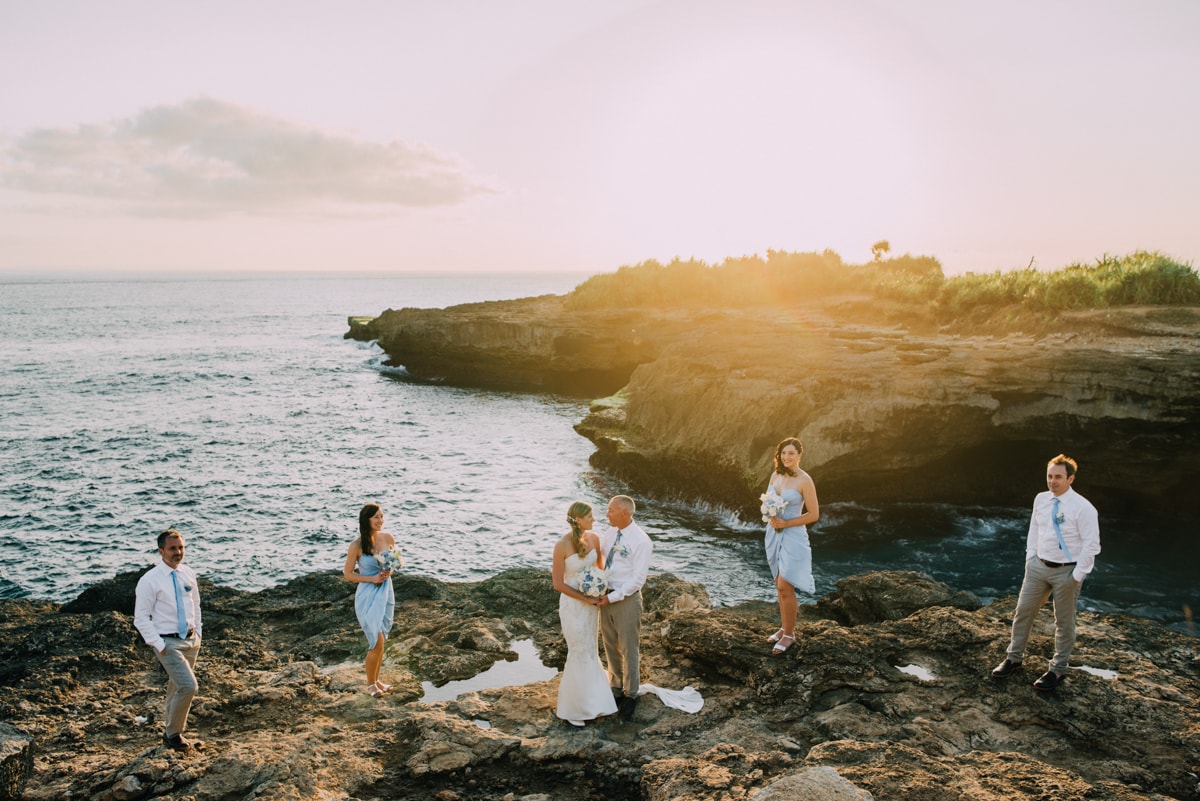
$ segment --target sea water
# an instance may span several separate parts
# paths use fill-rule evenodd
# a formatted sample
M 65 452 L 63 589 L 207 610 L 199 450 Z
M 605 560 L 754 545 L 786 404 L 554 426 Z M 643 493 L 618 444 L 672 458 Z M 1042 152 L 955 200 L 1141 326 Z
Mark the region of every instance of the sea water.
M 155 562 L 154 535 L 166 526 L 182 530 L 188 542 L 187 562 L 214 582 L 254 591 L 312 571 L 340 569 L 363 503 L 379 502 L 413 572 L 449 581 L 476 581 L 516 566 L 549 567 L 553 543 L 566 530 L 565 509 L 577 498 L 593 504 L 601 521 L 608 497 L 629 487 L 588 465 L 593 446 L 571 428 L 588 412 L 586 400 L 548 395 L 462 389 L 412 380 L 374 345 L 343 339 L 349 315 L 375 316 L 386 308 L 427 307 L 568 292 L 584 278 L 577 274 L 496 275 L 209 275 L 0 277 L 0 596 L 69 600 L 93 583 Z M 818 597 L 845 576 L 877 569 L 918 570 L 988 600 L 1019 588 L 1029 509 L 922 504 L 860 505 L 852 499 L 821 496 L 822 520 L 811 530 Z M 639 521 L 656 542 L 653 569 L 706 585 L 714 604 L 775 598 L 757 521 L 743 521 L 725 509 L 640 496 Z M 1186 631 L 1185 608 L 1197 605 L 1196 544 L 1182 524 L 1103 518 L 1104 551 L 1083 590 L 1082 607 L 1144 615 Z M 1030 497 L 1042 487 L 1032 475 Z

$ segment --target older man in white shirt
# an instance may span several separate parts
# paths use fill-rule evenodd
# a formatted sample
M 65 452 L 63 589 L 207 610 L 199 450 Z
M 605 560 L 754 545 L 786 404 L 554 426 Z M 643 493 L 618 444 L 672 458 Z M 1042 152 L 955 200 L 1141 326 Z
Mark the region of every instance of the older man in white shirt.
M 1025 572 L 1012 623 L 1012 635 L 1005 660 L 991 672 L 994 679 L 1004 679 L 1021 667 L 1033 624 L 1040 609 L 1052 594 L 1055 619 L 1055 651 L 1046 673 L 1037 679 L 1033 686 L 1040 691 L 1054 691 L 1065 677 L 1076 638 L 1076 606 L 1082 582 L 1091 571 L 1101 550 L 1097 509 L 1071 488 L 1078 468 L 1075 460 L 1061 454 L 1050 460 L 1047 466 L 1047 491 L 1036 495 L 1027 537 Z
M 617 495 L 608 504 L 607 517 L 612 529 L 604 534 L 601 542 L 609 575 L 610 592 L 600 602 L 601 633 L 611 687 L 618 704 L 618 712 L 623 719 L 630 719 L 636 709 L 640 679 L 639 655 L 641 614 L 642 610 L 641 590 L 646 580 L 654 544 L 633 518 L 637 506 L 630 496 Z
M 136 588 L 134 624 L 147 644 L 153 648 L 168 677 L 163 745 L 175 751 L 186 751 L 194 747 L 202 747 L 202 743 L 188 741 L 183 738 L 192 701 L 198 689 L 194 668 L 201 642 L 201 608 L 196 576 L 190 567 L 183 565 L 185 542 L 183 536 L 175 529 L 166 529 L 158 535 L 157 542 L 161 561 L 141 576 Z

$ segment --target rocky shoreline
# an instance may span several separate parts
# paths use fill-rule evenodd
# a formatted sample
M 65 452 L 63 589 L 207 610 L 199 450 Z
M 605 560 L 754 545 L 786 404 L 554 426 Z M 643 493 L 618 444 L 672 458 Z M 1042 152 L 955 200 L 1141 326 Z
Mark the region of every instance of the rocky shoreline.
M 316 573 L 254 594 L 203 582 L 206 633 L 198 670 L 201 686 L 189 732 L 207 741 L 205 750 L 181 755 L 160 748 L 162 671 L 131 625 L 134 572 L 100 583 L 66 605 L 23 599 L 0 600 L 0 798 L 53 799 L 400 799 L 730 801 L 745 799 L 1083 799 L 1117 801 L 1200 798 L 1200 658 L 1198 641 L 1141 618 L 1080 613 L 1078 645 L 1068 681 L 1052 695 L 1039 694 L 1030 686 L 1035 668 L 998 683 L 987 672 L 1003 655 L 1014 598 L 987 604 L 916 573 L 875 573 L 843 579 L 833 593 L 801 609 L 797 645 L 781 657 L 769 657 L 765 638 L 778 624 L 774 605 L 758 602 L 713 609 L 704 588 L 666 575 L 652 576 L 645 591 L 643 680 L 667 688 L 695 687 L 706 699 L 703 710 L 691 716 L 646 697 L 630 722 L 605 719 L 579 730 L 554 718 L 557 679 L 471 692 L 441 703 L 420 703 L 422 681 L 438 684 L 475 675 L 499 660 L 514 659 L 511 642 L 530 638 L 546 664 L 561 668 L 565 655 L 548 571 L 520 568 L 477 583 L 454 584 L 405 574 L 396 580 L 397 618 L 383 670 L 394 691 L 376 700 L 363 693 L 361 636 L 353 615 L 353 587 L 334 572 Z M 1038 666 L 1052 649 L 1052 619 L 1044 609 L 1031 642 L 1030 664 Z
M 1200 495 L 1189 490 L 1200 464 L 1200 311 L 1191 307 L 1127 307 L 1061 314 L 1044 331 L 947 331 L 916 320 L 890 325 L 868 299 L 836 297 L 784 309 L 569 310 L 565 295 L 439 308 L 388 310 L 373 319 L 355 318 L 346 337 L 377 342 L 390 358 L 416 378 L 474 387 L 558 393 L 596 399 L 576 430 L 596 443 L 593 464 L 626 480 L 641 494 L 713 502 L 755 517 L 758 494 L 770 471 L 770 448 L 784 435 L 799 435 L 806 443 L 804 465 L 818 480 L 823 500 L 898 501 L 1024 506 L 1040 486 L 1030 468 L 1062 449 L 1080 459 L 1090 492 L 1101 511 L 1193 517 L 1200 512 Z

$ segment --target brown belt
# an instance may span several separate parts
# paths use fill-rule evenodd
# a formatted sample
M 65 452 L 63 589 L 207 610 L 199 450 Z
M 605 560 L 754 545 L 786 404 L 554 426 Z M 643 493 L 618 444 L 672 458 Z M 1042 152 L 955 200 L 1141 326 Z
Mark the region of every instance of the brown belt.
M 1071 566 L 1075 566 L 1078 562 L 1062 563 L 1053 562 L 1043 559 L 1039 560 L 1046 566 L 1052 568 L 1059 568 Z

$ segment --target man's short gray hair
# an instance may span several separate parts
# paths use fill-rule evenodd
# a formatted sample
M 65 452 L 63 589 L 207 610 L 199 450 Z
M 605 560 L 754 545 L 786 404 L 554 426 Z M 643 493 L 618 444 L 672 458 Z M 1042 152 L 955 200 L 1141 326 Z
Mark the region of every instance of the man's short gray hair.
M 632 515 L 636 512 L 636 503 L 632 497 L 625 495 L 616 495 L 612 500 L 622 506 Z

